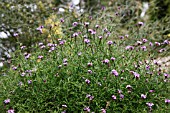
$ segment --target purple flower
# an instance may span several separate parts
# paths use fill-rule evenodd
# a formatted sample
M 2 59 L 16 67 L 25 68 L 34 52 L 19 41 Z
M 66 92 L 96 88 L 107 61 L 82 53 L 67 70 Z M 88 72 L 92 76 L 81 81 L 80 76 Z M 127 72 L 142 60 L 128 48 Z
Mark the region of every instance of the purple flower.
M 114 43 L 112 41 L 108 41 L 107 43 L 108 45 L 112 45 Z
M 22 77 L 25 76 L 26 73 L 23 72 L 21 75 Z
M 84 24 L 87 28 L 89 26 L 89 22 L 85 22 Z
M 73 35 L 73 37 L 77 37 L 78 35 L 78 33 L 76 31 Z
M 52 43 L 48 43 L 47 45 L 48 47 L 52 47 L 54 45 Z
M 148 40 L 146 39 L 142 39 L 142 40 L 145 44 Z
M 90 110 L 89 106 L 88 106 L 84 108 L 84 111 L 90 112 Z
M 153 90 L 149 90 L 150 93 L 153 93 L 155 91 Z
M 112 57 L 111 56 L 111 60 L 113 61 L 117 58 Z
M 106 8 L 107 7 L 103 6 L 102 5 L 101 10 L 105 10 Z
M 16 37 L 18 36 L 18 33 L 14 33 L 13 36 Z
M 6 112 L 10 113 L 15 113 L 14 110 L 15 109 L 11 109 Z
M 92 70 L 88 70 L 88 73 L 91 74 L 92 74 Z
M 114 69 L 111 71 L 111 74 L 115 75 L 117 77 L 119 75 L 117 71 Z
M 87 98 L 90 100 L 93 100 L 94 96 L 92 96 L 89 94 L 87 94 L 86 97 Z
M 119 36 L 120 39 L 124 39 L 124 36 Z
M 88 84 L 90 84 L 90 80 L 88 79 L 87 79 L 84 81 Z
M 110 62 L 108 61 L 110 60 L 106 59 L 102 61 L 104 62 L 102 63 L 108 64 Z
M 109 37 L 111 33 L 108 31 L 106 35 L 106 37 Z
M 13 66 L 12 68 L 13 70 L 17 70 L 17 67 Z
M 90 63 L 86 64 L 90 67 L 93 65 L 91 61 Z
M 67 40 L 63 40 L 59 41 L 60 46 L 61 45 L 64 45 L 66 41 Z
M 23 50 L 23 49 L 27 47 L 25 46 L 21 46 L 20 48 Z
M 37 28 L 35 29 L 41 32 L 39 33 L 43 33 L 42 30 L 44 27 L 45 26 L 40 26 Z
M 99 29 L 97 28 L 101 27 L 99 25 L 95 25 L 95 28 Z
M 114 95 L 112 95 L 112 99 L 115 100 L 116 100 L 116 96 Z
M 169 103 L 168 104 L 170 103 L 170 99 L 165 99 L 165 103 Z
M 37 45 L 42 46 L 44 44 L 41 42 Z
M 145 24 L 142 22 L 138 22 L 139 27 L 140 26 L 143 26 Z
M 84 39 L 84 41 L 86 44 L 90 43 L 90 40 L 88 39 Z
M 61 23 L 64 23 L 64 19 L 62 17 L 60 20 Z
M 153 46 L 153 43 L 151 42 L 148 43 L 150 44 L 148 45 Z
M 31 71 L 33 70 L 27 70 L 24 72 L 29 73 L 33 72 Z
M 68 61 L 65 57 L 63 60 L 63 63 L 66 63 Z
M 65 110 L 60 113 L 66 113 L 66 110 Z
M 104 28 L 104 32 L 108 32 L 108 29 L 106 28 Z
M 158 46 L 162 45 L 158 42 L 155 42 L 156 47 L 157 46 Z
M 69 64 L 66 62 L 64 62 L 63 65 L 66 66 Z
M 44 57 L 41 55 L 37 57 L 39 58 L 37 59 L 42 59 Z
M 137 44 L 140 45 L 143 43 L 141 41 L 137 41 Z
M 73 24 L 72 24 L 74 27 L 78 25 L 78 22 L 73 22 Z
M 132 46 L 126 46 L 126 48 L 124 49 L 129 50 L 133 50 L 135 48 Z
M 100 39 L 104 38 L 102 36 L 98 36 L 99 40 Z
M 124 97 L 124 95 L 122 94 L 120 94 L 120 99 L 123 99 Z
M 122 90 L 118 89 L 118 93 L 121 94 L 122 92 Z
M 170 42 L 168 40 L 164 40 L 163 44 L 169 44 Z
M 130 89 L 131 91 L 132 87 L 131 85 L 127 85 L 126 87 L 129 91 Z
M 164 72 L 164 77 L 167 78 L 169 77 L 169 74 L 165 73 Z
M 150 68 L 150 66 L 148 64 L 146 67 L 146 70 L 149 70 Z
M 6 104 L 10 103 L 10 99 L 5 99 L 7 100 L 4 100 L 5 105 Z
M 120 14 L 117 12 L 115 12 L 115 15 L 118 16 Z
M 62 105 L 62 107 L 67 108 L 67 105 Z
M 150 102 L 149 102 L 145 104 L 149 106 L 147 107 L 152 107 L 154 104 Z
M 141 98 L 144 99 L 146 99 L 146 95 L 142 94 L 141 93 Z
M 136 72 L 132 71 L 130 71 L 134 76 L 137 80 L 140 76 L 141 75 Z
M 42 49 L 46 47 L 47 46 L 43 45 L 40 47 Z
M 106 113 L 106 109 L 101 109 L 101 111 L 102 113 Z
M 81 56 L 82 53 L 80 52 L 79 51 L 78 56 Z
M 127 38 L 130 36 L 127 34 L 124 36 Z
M 89 32 L 92 34 L 96 34 L 96 31 L 92 29 L 88 29 L 88 33 Z
M 32 54 L 27 54 L 25 57 L 25 59 L 28 59 L 31 55 Z
M 31 84 L 32 82 L 32 80 L 28 80 L 28 84 Z
M 20 86 L 24 85 L 23 84 L 21 81 L 17 84 Z
M 165 48 L 158 50 L 159 53 L 161 53 L 165 51 Z

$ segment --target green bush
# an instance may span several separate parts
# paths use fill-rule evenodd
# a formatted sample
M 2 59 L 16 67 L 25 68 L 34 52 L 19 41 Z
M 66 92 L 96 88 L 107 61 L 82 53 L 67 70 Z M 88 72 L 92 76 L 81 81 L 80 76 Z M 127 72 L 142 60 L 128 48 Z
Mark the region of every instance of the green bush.
M 1 112 L 5 112 L 9 110 L 13 110 L 18 113 L 29 112 L 52 112 L 56 113 L 61 112 L 102 112 L 107 111 L 108 113 L 119 112 L 140 112 L 144 113 L 153 112 L 165 113 L 169 111 L 170 107 L 169 87 L 169 74 L 160 69 L 159 64 L 154 60 L 156 52 L 152 53 L 150 52 L 160 44 L 163 45 L 168 45 L 167 41 L 156 42 L 150 38 L 156 36 L 162 36 L 156 32 L 151 32 L 155 29 L 152 23 L 144 23 L 139 20 L 132 19 L 125 24 L 121 22 L 123 18 L 122 15 L 116 15 L 115 14 L 118 10 L 120 14 L 125 10 L 123 8 L 112 10 L 113 12 L 108 13 L 110 9 L 106 9 L 104 10 L 99 10 L 93 15 L 85 14 L 80 17 L 76 18 L 70 14 L 60 15 L 64 21 L 61 22 L 64 35 L 61 39 L 58 35 L 51 34 L 52 43 L 45 40 L 42 40 L 31 47 L 23 45 L 16 50 L 12 55 L 10 67 L 7 69 L 3 68 L 3 76 L 0 76 L 0 92 L 1 96 L 0 101 L 0 106 Z M 40 33 L 38 37 L 48 38 Z M 165 29 L 161 29 L 160 33 Z

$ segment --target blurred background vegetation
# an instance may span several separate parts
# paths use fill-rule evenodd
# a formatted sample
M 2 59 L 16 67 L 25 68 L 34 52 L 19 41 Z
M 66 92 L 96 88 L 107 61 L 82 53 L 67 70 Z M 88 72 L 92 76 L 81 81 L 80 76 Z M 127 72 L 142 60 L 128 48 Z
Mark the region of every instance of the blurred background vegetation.
M 107 13 L 111 15 L 111 17 L 114 16 L 113 13 L 118 13 L 114 11 L 119 11 L 119 7 L 121 10 L 121 14 L 122 18 L 120 21 L 122 24 L 122 29 L 124 28 L 128 29 L 128 25 L 125 23 L 129 23 L 133 24 L 140 20 L 142 21 L 153 22 L 147 26 L 154 26 L 154 29 L 148 31 L 148 34 L 152 34 L 152 32 L 156 32 L 157 35 L 152 36 L 153 40 L 161 41 L 167 39 L 167 34 L 170 33 L 170 23 L 169 25 L 170 20 L 169 16 L 170 16 L 170 0 L 80 0 L 80 3 L 76 4 L 75 5 L 71 4 L 71 0 L 0 0 L 0 32 L 5 32 L 8 36 L 8 38 L 0 38 L 0 57 L 7 57 L 5 51 L 8 53 L 15 50 L 16 46 L 17 46 L 17 42 L 20 42 L 20 45 L 31 46 L 37 41 L 44 40 L 40 34 L 40 32 L 37 32 L 36 28 L 42 25 L 45 25 L 46 20 L 52 15 L 56 15 L 56 23 L 60 18 L 59 14 L 64 10 L 65 12 L 60 15 L 65 16 L 66 13 L 72 13 L 73 15 L 72 17 L 68 17 L 72 20 L 77 20 L 77 17 L 83 15 L 84 12 L 88 12 L 89 15 L 94 15 L 98 11 L 102 9 L 107 8 Z M 140 15 L 142 11 L 144 1 L 149 3 L 149 9 L 146 13 L 145 17 L 141 18 Z M 14 36 L 14 32 L 20 35 L 18 36 Z M 48 37 L 50 34 L 45 35 Z M 62 31 L 60 28 L 60 32 Z

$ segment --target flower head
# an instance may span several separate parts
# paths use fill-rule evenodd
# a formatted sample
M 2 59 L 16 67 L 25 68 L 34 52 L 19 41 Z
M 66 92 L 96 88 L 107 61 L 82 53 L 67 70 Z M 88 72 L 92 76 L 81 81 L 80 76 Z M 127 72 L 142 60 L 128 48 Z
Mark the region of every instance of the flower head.
M 76 31 L 73 35 L 73 37 L 77 37 L 79 35 Z
M 112 95 L 112 99 L 115 100 L 116 100 L 116 96 L 114 95 Z
M 86 44 L 90 43 L 90 40 L 88 39 L 84 39 L 84 41 Z
M 110 60 L 106 59 L 102 61 L 104 62 L 102 63 L 108 64 L 110 62 L 108 61 Z
M 117 77 L 119 75 L 117 71 L 114 69 L 111 71 L 111 74 L 115 75 Z
M 84 24 L 86 28 L 87 27 L 89 26 L 89 22 L 85 22 Z
M 113 61 L 117 58 L 112 57 L 111 56 L 111 60 Z
M 148 40 L 146 39 L 142 39 L 142 40 L 145 44 Z
M 132 46 L 126 46 L 126 48 L 124 49 L 129 50 L 133 50 L 135 48 Z
M 170 103 L 170 99 L 165 99 L 165 103 L 169 103 L 168 104 Z
M 90 80 L 88 79 L 87 79 L 84 81 L 88 84 L 90 84 Z
M 102 113 L 106 113 L 106 109 L 101 109 L 101 111 Z
M 11 113 L 15 113 L 14 110 L 15 109 L 10 109 L 6 112 Z
M 84 111 L 90 112 L 90 110 L 89 106 L 88 106 L 84 108 Z
M 152 107 L 154 104 L 150 102 L 149 102 L 145 104 L 149 106 L 147 107 Z
M 145 24 L 142 22 L 138 22 L 139 27 L 140 26 L 143 26 Z
M 146 99 L 146 95 L 142 94 L 141 93 L 141 98 L 144 99 Z
M 108 41 L 107 43 L 108 45 L 112 45 L 113 43 L 113 41 Z
M 10 99 L 5 99 L 7 100 L 4 100 L 5 105 L 6 104 L 10 103 Z
M 92 70 L 88 70 L 88 73 L 91 74 L 92 74 Z
M 124 97 L 124 95 L 122 94 L 120 94 L 120 99 L 123 99 Z
M 141 48 L 143 51 L 147 51 L 147 50 L 146 46 L 142 46 Z
M 86 64 L 90 67 L 93 65 L 91 61 L 90 63 Z
M 72 24 L 74 27 L 78 25 L 78 22 L 73 22 L 73 24 Z

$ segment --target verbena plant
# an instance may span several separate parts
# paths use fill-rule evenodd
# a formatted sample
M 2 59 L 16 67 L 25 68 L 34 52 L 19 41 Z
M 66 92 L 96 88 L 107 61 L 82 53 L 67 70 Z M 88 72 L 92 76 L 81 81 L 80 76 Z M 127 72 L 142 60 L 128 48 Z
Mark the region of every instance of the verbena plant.
M 169 83 L 169 75 L 160 69 L 160 65 L 154 60 L 155 56 L 151 51 L 158 46 L 170 44 L 167 40 L 160 42 L 154 42 L 148 38 L 147 28 L 153 29 L 147 24 L 136 20 L 129 21 L 128 25 L 124 25 L 121 22 L 122 16 L 120 7 L 118 7 L 114 13 L 107 13 L 108 10 L 104 8 L 94 15 L 90 16 L 86 14 L 78 18 L 70 18 L 70 15 L 65 15 L 60 19 L 63 30 L 62 29 L 63 35 L 61 39 L 49 29 L 50 37 L 42 36 L 43 32 L 39 36 L 45 39 L 31 47 L 19 46 L 15 53 L 13 53 L 10 61 L 10 69 L 3 69 L 3 75 L 0 79 L 0 108 L 2 112 L 15 112 L 19 113 L 28 112 L 90 112 L 100 112 L 104 113 L 123 112 L 139 112 L 146 113 L 150 112 L 157 113 L 165 113 L 170 110 Z M 48 26 L 38 27 L 40 32 L 48 28 Z M 54 26 L 50 29 L 54 29 L 59 26 Z M 123 30 L 121 26 L 125 26 Z M 165 50 L 161 50 L 162 53 Z

